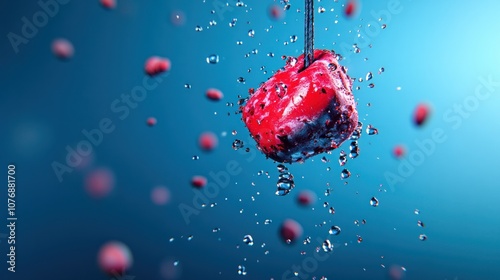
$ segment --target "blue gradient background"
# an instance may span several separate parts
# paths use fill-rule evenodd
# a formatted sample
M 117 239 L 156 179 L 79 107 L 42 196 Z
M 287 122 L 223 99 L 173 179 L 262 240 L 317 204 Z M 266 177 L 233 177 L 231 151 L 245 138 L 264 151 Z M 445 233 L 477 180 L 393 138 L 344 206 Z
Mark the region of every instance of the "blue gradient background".
M 352 77 L 364 77 L 369 70 L 374 73 L 375 88 L 369 89 L 366 82 L 355 84 L 361 122 L 378 127 L 380 135 L 360 137 L 360 156 L 346 164 L 353 175 L 345 186 L 339 175 L 342 168 L 337 164 L 338 150 L 327 156 L 331 161 L 325 164 L 318 157 L 290 166 L 297 186 L 287 197 L 275 197 L 276 164 L 257 153 L 234 107 L 225 106 L 270 76 L 271 71 L 283 66 L 281 55 L 298 56 L 302 50 L 302 1 L 290 0 L 292 6 L 282 21 L 271 21 L 266 10 L 273 1 L 245 1 L 248 7 L 233 7 L 221 13 L 211 14 L 215 1 L 119 0 L 117 10 L 105 11 L 97 1 L 72 0 L 15 54 L 6 36 L 10 32 L 20 33 L 23 15 L 29 18 L 41 8 L 33 1 L 3 1 L 0 5 L 0 92 L 1 170 L 6 173 L 9 162 L 17 165 L 17 273 L 7 273 L 7 239 L 0 239 L 0 279 L 111 279 L 98 269 L 96 257 L 100 245 L 110 240 L 119 240 L 130 246 L 135 262 L 127 274 L 138 279 L 160 279 L 160 263 L 164 260 L 179 260 L 179 279 L 282 279 L 283 273 L 313 254 L 319 239 L 331 238 L 336 250 L 309 275 L 331 279 L 387 279 L 391 265 L 406 267 L 406 279 L 500 279 L 500 203 L 498 160 L 500 152 L 495 141 L 500 135 L 498 86 L 456 129 L 442 115 L 473 95 L 481 77 L 500 81 L 499 1 L 401 1 L 402 12 L 378 22 L 371 13 L 386 10 L 388 1 L 364 1 L 360 16 L 348 21 L 341 15 L 343 1 L 322 1 L 314 5 L 326 7 L 326 13 L 316 15 L 316 48 L 334 49 L 346 57 L 343 62 Z M 218 206 L 204 208 L 186 224 L 178 208 L 181 203 L 191 205 L 194 193 L 189 183 L 191 176 L 224 170 L 230 160 L 237 161 L 242 170 L 212 201 Z M 65 174 L 60 184 L 50 164 L 64 161 L 67 145 L 73 147 L 84 138 L 80 130 L 97 128 L 102 118 L 110 118 L 116 127 L 94 151 L 94 161 L 88 169 Z M 163 82 L 122 121 L 110 108 L 111 103 L 144 82 L 143 62 L 152 54 L 170 58 L 173 70 L 162 76 Z M 390 187 L 383 174 L 396 171 L 400 163 L 390 155 L 394 144 L 404 143 L 410 153 L 418 149 L 415 140 L 429 139 L 435 129 L 442 129 L 447 137 L 404 182 Z M 85 176 L 93 167 L 107 167 L 115 173 L 116 185 L 110 196 L 96 201 L 87 195 L 83 186 Z M 290 217 L 303 224 L 304 236 L 311 236 L 312 244 L 287 246 L 276 235 L 281 221 Z M 49 48 L 53 38 L 67 37 L 75 46 L 75 56 L 65 63 L 54 58 Z M 410 117 L 418 102 L 431 103 L 434 112 L 426 126 L 415 129 Z M 209 130 L 221 135 L 217 151 L 203 154 L 196 144 L 200 133 Z M 367 36 L 373 48 L 361 46 L 361 53 L 352 53 L 358 30 L 364 31 L 369 22 L 381 31 L 375 36 Z M 150 190 L 157 185 L 168 186 L 173 198 L 168 206 L 155 206 L 150 199 Z M 314 190 L 320 199 L 312 210 L 297 207 L 294 196 L 302 189 Z M 220 88 L 226 96 L 221 103 L 208 102 L 203 94 L 208 87 Z M 178 28 L 170 23 L 170 14 L 177 9 L 185 12 L 187 22 Z M 6 223 L 6 187 L 0 191 L 0 225 Z M 234 139 L 242 139 L 252 152 L 235 151 L 230 147 Z M 328 237 L 328 228 L 335 224 L 343 228 L 340 236 Z M 204 59 L 213 52 L 221 57 L 218 65 L 207 64 Z M 256 245 L 251 247 L 241 244 L 244 234 L 252 234 Z M 159 121 L 153 129 L 145 125 L 145 120 L 152 115 Z M 338 212 L 332 216 L 322 205 L 327 200 Z M 381 201 L 376 209 L 368 204 L 373 195 Z M 291 35 L 299 35 L 297 43 L 283 44 Z M 330 197 L 323 196 L 328 182 L 334 191 Z M 246 266 L 247 276 L 237 274 L 238 265 Z M 227 25 L 233 17 L 239 19 L 233 29 Z M 355 226 L 354 220 L 366 219 L 366 225 Z M 269 171 L 269 177 L 256 175 L 259 170 Z M 422 232 L 429 237 L 424 243 L 418 239 Z M 256 47 L 259 54 L 243 58 Z M 247 35 L 248 29 L 256 30 L 254 39 Z M 194 32 L 196 24 L 204 27 L 203 32 Z M 417 228 L 417 220 L 422 220 L 427 227 Z M 239 76 L 246 78 L 245 85 L 236 82 Z M 263 225 L 264 219 L 273 219 L 271 225 Z M 363 243 L 356 243 L 357 234 L 363 237 Z M 386 71 L 380 75 L 375 73 L 382 66 Z M 380 30 L 380 23 L 387 23 L 387 29 Z M 213 19 L 218 25 L 206 28 Z M 412 212 L 417 208 L 421 210 L 419 217 Z M 268 75 L 258 69 L 265 65 Z M 198 162 L 190 159 L 199 154 Z

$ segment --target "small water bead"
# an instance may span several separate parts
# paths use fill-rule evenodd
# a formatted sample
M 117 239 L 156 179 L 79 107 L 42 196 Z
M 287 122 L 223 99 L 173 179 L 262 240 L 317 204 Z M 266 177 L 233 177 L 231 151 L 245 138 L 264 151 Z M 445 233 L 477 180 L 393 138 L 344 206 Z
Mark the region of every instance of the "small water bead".
M 215 54 L 211 54 L 213 55 L 209 55 L 206 59 L 206 62 L 209 64 L 217 64 L 219 61 L 219 56 Z
M 414 212 L 414 214 L 419 215 L 420 214 L 420 210 L 419 209 L 415 209 Z
M 210 26 L 214 26 L 218 24 L 217 23 L 215 20 L 211 20 L 209 23 Z
M 241 41 L 236 41 L 237 46 L 238 45 L 242 45 L 243 43 L 243 41 L 239 40 Z
M 318 9 L 318 13 L 323 13 L 327 10 L 323 7 L 319 7 Z
M 238 266 L 238 271 L 237 271 L 239 275 L 243 275 L 243 276 L 247 274 L 245 266 L 239 265 Z
M 427 240 L 427 236 L 424 234 L 420 234 L 419 237 L 420 240 L 423 241 Z
M 211 231 L 214 233 L 221 231 L 220 230 L 220 228 L 215 228 Z
M 237 22 L 237 18 L 233 18 L 229 24 L 230 27 L 234 27 L 235 26 Z
M 251 30 L 248 31 L 248 36 L 250 37 L 254 37 L 255 33 L 255 31 L 251 29 Z
M 329 252 L 333 251 L 333 245 L 328 239 L 323 242 L 322 247 L 324 252 Z
M 329 209 L 329 213 L 333 215 L 334 213 L 335 215 L 335 211 L 334 207 L 330 207 Z
M 330 195 L 332 191 L 332 189 L 331 188 L 327 188 L 325 191 L 324 195 L 326 196 L 330 196 Z
M 203 27 L 202 27 L 198 25 L 198 26 L 195 27 L 195 31 L 199 32 L 203 31 Z
M 334 235 L 339 235 L 341 231 L 341 228 L 337 226 L 332 226 L 329 231 L 329 234 Z
M 370 205 L 374 207 L 377 207 L 379 205 L 379 201 L 376 197 L 372 197 L 370 200 Z
M 366 75 L 365 79 L 367 80 L 365 81 L 368 81 L 372 79 L 373 77 L 373 76 L 372 72 L 368 72 Z
M 294 43 L 298 40 L 298 36 L 297 35 L 294 35 L 290 36 L 290 42 L 293 43 Z
M 425 227 L 425 224 L 421 221 L 419 220 L 417 223 L 418 226 L 421 227 Z
M 377 135 L 378 133 L 378 129 L 376 129 L 376 128 L 369 124 L 366 129 L 366 133 L 369 135 Z
M 232 144 L 232 148 L 235 150 L 237 150 L 244 147 L 244 142 L 242 140 L 236 139 Z
M 342 150 L 340 153 L 339 158 L 339 162 L 340 166 L 344 166 L 346 164 L 347 160 L 346 153 Z
M 330 205 L 329 204 L 328 202 L 324 202 L 323 207 L 326 208 Z
M 386 29 L 387 25 L 386 24 L 382 24 L 381 27 L 382 29 Z
M 384 72 L 385 72 L 385 71 L 384 67 L 381 67 L 378 72 L 378 74 L 380 74 Z
M 186 89 L 191 89 L 192 88 L 191 84 L 186 83 L 184 86 Z
M 239 0 L 238 1 L 236 4 L 236 7 L 243 7 L 246 5 L 244 3 Z
M 272 220 L 270 219 L 266 219 L 264 222 L 265 225 L 268 225 L 272 223 Z
M 350 171 L 347 169 L 343 169 L 341 172 L 341 176 L 340 174 L 341 179 L 346 179 L 350 177 L 351 175 Z
M 287 194 L 295 187 L 294 182 L 293 180 L 285 179 L 279 179 L 277 183 L 277 190 L 275 194 L 279 196 L 283 196 Z
M 358 140 L 361 136 L 362 132 L 363 124 L 362 122 L 358 122 L 358 126 L 357 127 L 354 131 L 351 137 L 351 140 Z
M 303 244 L 305 245 L 310 244 L 312 239 L 310 238 L 312 237 L 308 236 L 304 239 Z
M 193 157 L 192 155 L 192 160 L 199 160 L 199 156 L 195 155 Z
M 352 141 L 350 145 L 350 152 L 349 156 L 352 160 L 353 159 L 359 156 L 359 152 L 360 150 L 358 146 L 358 142 L 356 141 Z
M 238 83 L 243 83 L 244 84 L 246 80 L 244 80 L 246 79 L 242 77 L 238 77 L 237 80 Z
M 188 241 L 190 241 L 195 237 L 193 235 L 189 235 L 187 238 Z
M 248 245 L 251 246 L 253 246 L 254 242 L 253 243 L 253 239 L 251 235 L 245 235 L 243 238 L 243 242 Z

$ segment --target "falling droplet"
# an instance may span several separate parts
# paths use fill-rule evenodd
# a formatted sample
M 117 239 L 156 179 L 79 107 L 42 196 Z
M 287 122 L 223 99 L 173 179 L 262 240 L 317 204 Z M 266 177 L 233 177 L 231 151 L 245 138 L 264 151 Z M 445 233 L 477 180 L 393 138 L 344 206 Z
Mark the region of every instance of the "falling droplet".
M 238 274 L 241 275 L 245 275 L 247 274 L 245 266 L 239 265 L 238 266 Z
M 370 205 L 374 207 L 377 207 L 379 204 L 379 202 L 377 198 L 376 197 L 372 197 L 370 200 Z
M 232 144 L 232 148 L 235 150 L 237 150 L 245 146 L 244 145 L 244 144 L 242 140 L 236 139 Z
M 369 124 L 366 129 L 366 133 L 369 135 L 374 135 L 378 134 L 378 129 L 377 129 L 371 125 Z
M 219 61 L 219 56 L 215 54 L 211 54 L 213 55 L 209 55 L 206 59 L 206 62 L 209 64 L 217 64 Z
M 427 236 L 424 234 L 420 234 L 419 237 L 420 240 L 423 241 L 427 240 Z
M 366 75 L 365 80 L 368 81 L 372 79 L 373 77 L 372 72 L 368 72 Z
M 329 234 L 334 235 L 339 235 L 341 231 L 341 228 L 337 226 L 332 226 L 329 231 Z
M 345 179 L 349 178 L 351 174 L 349 170 L 347 169 L 343 169 L 341 173 L 341 179 Z
M 251 235 L 245 235 L 243 239 L 243 242 L 248 245 L 251 246 L 253 246 L 254 242 L 253 243 L 253 239 Z
M 323 242 L 322 247 L 324 252 L 329 252 L 333 251 L 333 245 L 328 239 Z

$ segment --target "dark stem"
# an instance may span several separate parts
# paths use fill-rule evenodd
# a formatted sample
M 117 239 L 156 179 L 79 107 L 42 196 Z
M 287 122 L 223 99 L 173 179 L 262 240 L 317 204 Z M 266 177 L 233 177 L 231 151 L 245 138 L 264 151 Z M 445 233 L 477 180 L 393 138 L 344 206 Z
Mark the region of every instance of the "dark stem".
M 305 32 L 304 30 L 305 38 L 304 55 L 305 59 L 304 64 L 304 69 L 308 67 L 314 60 L 314 4 L 314 0 L 305 0 Z

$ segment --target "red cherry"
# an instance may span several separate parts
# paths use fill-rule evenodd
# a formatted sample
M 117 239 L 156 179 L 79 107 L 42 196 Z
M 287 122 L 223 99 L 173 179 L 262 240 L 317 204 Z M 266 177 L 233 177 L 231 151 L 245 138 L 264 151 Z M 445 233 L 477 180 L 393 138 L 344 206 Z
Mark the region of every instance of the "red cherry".
M 430 107 L 426 104 L 422 103 L 418 105 L 417 106 L 414 112 L 414 121 L 417 126 L 421 126 L 425 123 L 428 118 L 430 114 Z
M 357 5 L 355 0 L 349 0 L 347 4 L 346 3 L 345 11 L 344 11 L 346 16 L 349 17 L 353 16 L 357 9 Z
M 281 162 L 293 162 L 302 161 L 314 155 L 334 149 L 338 147 L 349 138 L 358 125 L 358 115 L 354 98 L 351 91 L 352 83 L 344 68 L 339 65 L 334 52 L 326 50 L 315 50 L 314 55 L 315 60 L 308 68 L 304 69 L 304 54 L 297 59 L 289 57 L 284 68 L 278 71 L 250 96 L 246 104 L 242 109 L 242 118 L 261 151 L 274 160 Z

